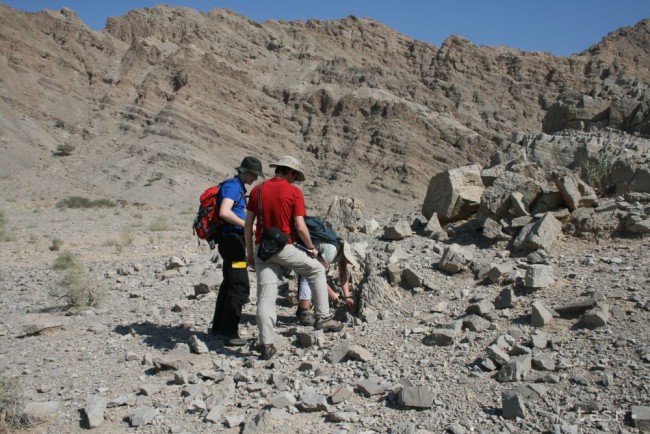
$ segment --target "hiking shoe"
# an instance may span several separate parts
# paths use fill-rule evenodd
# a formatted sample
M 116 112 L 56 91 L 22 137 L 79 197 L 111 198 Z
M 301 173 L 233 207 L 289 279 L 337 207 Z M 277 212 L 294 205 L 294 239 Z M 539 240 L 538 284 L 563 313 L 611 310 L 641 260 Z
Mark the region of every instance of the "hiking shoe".
M 342 330 L 344 326 L 341 322 L 332 319 L 332 316 L 327 318 L 323 318 L 316 320 L 315 325 L 314 323 L 314 328 L 318 330 L 322 330 L 325 332 L 337 332 Z
M 316 319 L 311 311 L 303 311 L 300 316 L 300 324 L 306 326 L 314 326 L 316 322 Z
M 263 360 L 270 360 L 277 352 L 277 351 L 273 344 L 263 345 L 260 357 Z

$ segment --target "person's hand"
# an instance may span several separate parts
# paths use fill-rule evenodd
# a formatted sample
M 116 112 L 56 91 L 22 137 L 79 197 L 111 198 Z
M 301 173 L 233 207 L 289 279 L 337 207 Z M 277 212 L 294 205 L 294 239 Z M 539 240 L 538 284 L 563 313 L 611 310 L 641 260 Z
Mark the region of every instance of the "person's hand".
M 339 302 L 340 298 L 338 294 L 334 292 L 333 292 L 329 294 L 329 298 L 332 302 L 337 304 Z
M 314 247 L 314 248 L 310 250 L 310 255 L 312 258 L 316 258 L 319 254 L 318 250 Z
M 356 304 L 355 300 L 351 297 L 346 297 L 345 299 L 345 303 L 348 308 L 349 308 L 351 312 L 355 312 L 356 310 Z

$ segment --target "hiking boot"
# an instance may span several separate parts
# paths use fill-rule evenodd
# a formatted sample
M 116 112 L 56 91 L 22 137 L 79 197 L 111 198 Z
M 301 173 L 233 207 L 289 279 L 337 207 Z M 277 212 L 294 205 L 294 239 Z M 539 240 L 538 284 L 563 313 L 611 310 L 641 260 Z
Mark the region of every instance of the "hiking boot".
M 344 326 L 341 322 L 335 320 L 331 317 L 326 318 L 321 318 L 317 320 L 314 325 L 314 328 L 318 330 L 322 330 L 325 332 L 337 332 L 342 330 Z
M 246 340 L 237 336 L 227 336 L 219 334 L 215 334 L 214 336 L 218 339 L 224 342 L 224 346 L 244 346 L 248 343 L 247 342 Z
M 237 337 L 233 337 L 228 339 L 224 341 L 226 347 L 227 346 L 234 346 L 238 347 L 245 346 L 247 343 L 246 339 L 241 338 Z
M 278 352 L 273 344 L 263 345 L 261 352 L 260 358 L 263 360 L 269 360 Z
M 316 322 L 316 319 L 311 311 L 303 311 L 300 316 L 300 324 L 306 326 L 314 326 Z

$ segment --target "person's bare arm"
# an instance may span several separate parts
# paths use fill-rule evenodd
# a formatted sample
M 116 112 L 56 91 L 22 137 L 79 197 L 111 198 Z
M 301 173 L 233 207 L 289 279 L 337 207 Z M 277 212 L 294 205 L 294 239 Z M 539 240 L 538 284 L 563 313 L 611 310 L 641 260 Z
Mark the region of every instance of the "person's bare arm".
M 247 261 L 249 266 L 254 269 L 255 265 L 254 256 L 253 240 L 254 234 L 254 224 L 256 216 L 252 211 L 247 211 L 246 219 L 244 225 L 244 233 L 246 249 Z
M 311 256 L 314 257 L 318 256 L 318 252 L 314 245 L 312 241 L 307 227 L 304 221 L 304 217 L 300 216 L 296 216 L 294 219 L 295 227 L 299 237 L 303 242 L 307 248 L 311 250 Z
M 227 198 L 223 198 L 221 204 L 219 208 L 219 217 L 224 221 L 233 225 L 238 226 L 243 228 L 245 224 L 244 220 L 236 215 L 232 210 L 234 203 L 232 199 Z

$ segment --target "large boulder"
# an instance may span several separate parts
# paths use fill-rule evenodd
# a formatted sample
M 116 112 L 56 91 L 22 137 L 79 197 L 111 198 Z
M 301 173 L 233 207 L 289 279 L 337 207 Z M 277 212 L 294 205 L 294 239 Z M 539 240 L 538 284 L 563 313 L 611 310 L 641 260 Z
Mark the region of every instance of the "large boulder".
M 327 220 L 338 233 L 344 229 L 351 231 L 356 231 L 364 225 L 364 222 L 362 213 L 363 205 L 358 199 L 352 198 L 344 198 L 335 196 L 332 203 L 329 208 L 327 214 Z
M 610 172 L 610 176 L 611 182 L 615 185 L 617 194 L 623 194 L 631 192 L 650 193 L 650 159 L 643 159 L 629 158 L 627 159 L 619 159 L 613 163 Z
M 545 214 L 542 218 L 533 221 L 524 226 L 515 239 L 513 244 L 514 250 L 525 251 L 531 251 L 541 249 L 548 251 L 562 230 L 562 225 L 550 212 Z
M 476 216 L 478 221 L 482 223 L 490 218 L 496 221 L 509 217 L 516 217 L 518 213 L 513 206 L 513 194 L 517 195 L 518 199 L 526 208 L 530 209 L 542 194 L 544 190 L 542 185 L 536 180 L 518 173 L 510 172 L 504 172 L 500 177 L 495 180 L 492 186 L 486 189 L 483 193 L 480 200 L 480 207 Z
M 574 174 L 559 177 L 555 180 L 555 184 L 562 196 L 564 202 L 571 212 L 580 207 L 592 207 L 597 205 L 598 201 L 597 196 L 593 188 L 592 188 Z
M 441 223 L 469 218 L 475 213 L 479 206 L 484 187 L 478 165 L 470 165 L 442 172 L 431 178 L 422 208 L 423 215 L 429 220 L 436 212 Z
M 576 101 L 560 102 L 554 104 L 549 108 L 543 121 L 542 129 L 546 133 L 552 133 L 566 129 L 581 130 L 586 130 L 590 127 L 603 127 L 607 125 L 608 121 L 608 111 L 610 103 L 608 99 L 594 98 L 588 95 L 582 95 Z

